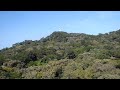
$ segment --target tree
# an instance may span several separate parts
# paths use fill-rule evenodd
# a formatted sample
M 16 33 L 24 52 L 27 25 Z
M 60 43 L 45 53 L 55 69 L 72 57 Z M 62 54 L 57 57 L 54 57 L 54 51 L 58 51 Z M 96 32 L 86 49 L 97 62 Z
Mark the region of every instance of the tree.
M 36 61 L 37 59 L 37 57 L 35 53 L 31 52 L 29 53 L 28 53 L 27 57 L 24 61 L 25 63 L 29 63 L 31 61 Z
M 69 51 L 71 52 L 68 52 L 67 57 L 69 59 L 74 59 L 76 56 L 74 52 L 73 51 Z
M 120 58 L 120 48 L 116 48 L 118 49 L 113 50 L 113 56 L 117 58 Z
M 0 67 L 2 65 L 5 59 L 3 55 L 0 55 Z

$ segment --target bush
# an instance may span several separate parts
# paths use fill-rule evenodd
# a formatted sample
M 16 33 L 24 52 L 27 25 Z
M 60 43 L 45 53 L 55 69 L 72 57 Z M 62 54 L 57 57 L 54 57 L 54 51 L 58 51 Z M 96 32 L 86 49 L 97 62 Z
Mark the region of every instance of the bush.
M 12 72 L 14 69 L 10 67 L 2 67 L 2 71 L 3 70 L 7 72 Z
M 113 50 L 113 56 L 117 58 L 120 58 L 120 48 L 119 48 L 115 50 Z
M 62 76 L 63 71 L 61 67 L 59 68 L 57 68 L 55 72 L 55 77 L 56 79 L 60 79 Z
M 38 79 L 41 79 L 43 75 L 42 72 L 38 72 L 36 75 L 37 80 Z
M 68 51 L 67 58 L 70 59 L 74 59 L 76 57 L 75 52 L 71 51 L 69 53 Z
M 110 64 L 104 64 L 100 62 L 95 62 L 97 63 L 94 63 L 92 67 L 93 67 L 93 69 L 97 72 L 111 72 L 112 70 L 116 70 L 115 69 L 114 65 Z
M 102 75 L 96 79 L 120 79 L 120 76 L 118 75 L 105 74 Z
M 21 62 L 16 60 L 10 60 L 5 62 L 4 61 L 3 66 L 12 67 L 17 67 L 18 64 L 21 64 Z
M 36 61 L 30 61 L 27 65 L 28 67 L 33 66 L 40 66 L 46 64 L 44 62 L 40 62 L 42 61 L 40 60 Z
M 109 51 L 105 50 L 100 50 L 96 52 L 95 57 L 98 59 L 109 59 L 110 57 Z
M 71 61 L 71 63 L 70 61 L 66 67 L 65 65 L 65 68 L 63 70 L 63 74 L 62 79 L 83 79 L 85 74 L 85 73 L 80 63 L 74 62 L 76 61 Z
M 15 72 L 10 72 L 9 75 L 10 73 L 10 77 L 8 78 L 13 79 L 21 79 L 21 75 L 23 74 Z
M 6 58 L 2 55 L 0 55 L 0 67 L 2 65 L 5 59 Z

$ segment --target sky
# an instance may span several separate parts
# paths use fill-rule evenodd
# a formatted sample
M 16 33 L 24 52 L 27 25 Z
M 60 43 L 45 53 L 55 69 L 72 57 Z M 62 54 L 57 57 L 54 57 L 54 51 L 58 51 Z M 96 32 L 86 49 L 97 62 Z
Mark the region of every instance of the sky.
M 103 34 L 111 31 L 115 31 L 119 29 L 120 29 L 120 11 L 0 11 L 0 49 L 8 47 L 11 47 L 12 45 L 13 44 L 24 41 L 25 40 L 40 40 L 40 38 L 45 37 L 51 34 L 52 32 L 57 31 L 64 31 L 70 33 L 83 33 L 96 35 L 100 33 L 104 33 Z

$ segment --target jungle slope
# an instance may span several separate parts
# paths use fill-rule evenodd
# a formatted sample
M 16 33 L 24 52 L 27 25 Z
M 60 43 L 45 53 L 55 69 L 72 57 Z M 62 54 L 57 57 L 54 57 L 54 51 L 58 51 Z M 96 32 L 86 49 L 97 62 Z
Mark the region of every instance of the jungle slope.
M 90 35 L 82 33 L 70 33 L 59 31 L 54 32 L 50 35 L 45 38 L 42 38 L 39 40 L 34 41 L 30 40 L 26 40 L 22 42 L 14 44 L 13 46 L 9 48 L 5 48 L 1 50 L 0 51 L 0 78 L 3 79 L 120 79 L 120 30 L 116 30 L 118 31 L 115 31 L 103 34 L 95 35 Z

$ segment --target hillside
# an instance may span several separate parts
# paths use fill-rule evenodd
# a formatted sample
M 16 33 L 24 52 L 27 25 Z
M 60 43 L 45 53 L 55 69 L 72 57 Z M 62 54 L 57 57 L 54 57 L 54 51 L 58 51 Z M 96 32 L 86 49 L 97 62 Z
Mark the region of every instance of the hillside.
M 14 44 L 13 46 L 9 48 L 5 48 L 1 50 L 0 51 L 0 78 L 3 79 L 120 79 L 120 30 L 116 30 L 118 31 L 115 31 L 103 34 L 94 35 L 90 35 L 82 33 L 69 33 L 61 31 L 56 31 L 54 32 L 50 35 L 46 37 L 39 40 L 34 41 L 30 40 L 26 40 L 22 42 Z

